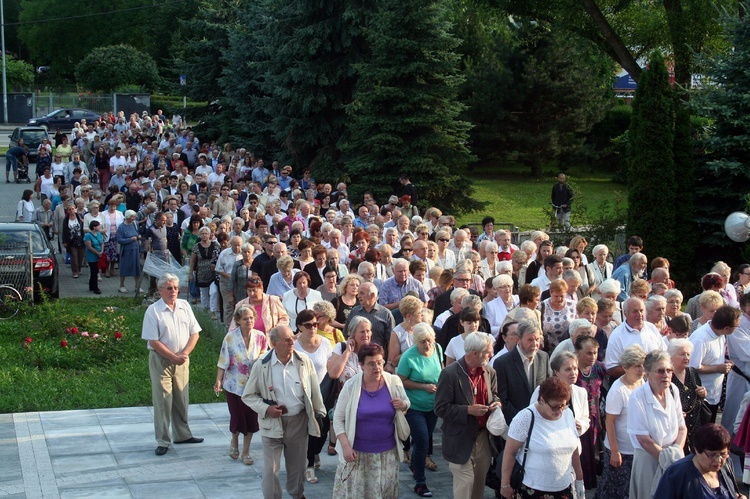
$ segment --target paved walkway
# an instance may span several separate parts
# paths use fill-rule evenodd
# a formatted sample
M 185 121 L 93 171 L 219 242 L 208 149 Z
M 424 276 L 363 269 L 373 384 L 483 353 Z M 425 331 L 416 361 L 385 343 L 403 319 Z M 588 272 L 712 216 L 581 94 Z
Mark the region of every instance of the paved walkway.
M 262 450 L 260 437 L 256 435 L 250 448 L 256 463 L 252 467 L 230 459 L 227 454 L 230 436 L 226 403 L 190 405 L 190 423 L 194 435 L 206 438 L 203 443 L 172 446 L 166 456 L 154 455 L 153 416 L 152 407 L 139 407 L 38 413 L 0 414 L 0 497 L 19 498 L 194 498 L 261 497 Z M 330 499 L 332 493 L 337 457 L 328 456 L 324 451 L 321 457 L 322 466 L 318 473 L 319 483 L 305 485 L 306 498 Z M 428 484 L 437 498 L 451 498 L 451 476 L 447 464 L 440 456 L 440 430 L 435 430 L 435 459 L 439 467 L 438 472 L 428 472 Z M 413 481 L 406 465 L 402 464 L 400 471 L 400 497 L 418 497 L 412 491 Z M 495 497 L 490 489 L 486 489 L 485 498 Z M 282 460 L 282 485 L 284 477 Z

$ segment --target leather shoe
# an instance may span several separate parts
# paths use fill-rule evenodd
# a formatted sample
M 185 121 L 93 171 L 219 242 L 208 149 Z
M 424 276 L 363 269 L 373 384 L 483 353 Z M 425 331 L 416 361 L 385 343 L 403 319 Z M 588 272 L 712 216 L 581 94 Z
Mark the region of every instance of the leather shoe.
M 157 456 L 161 456 L 166 454 L 168 450 L 168 447 L 162 446 L 158 446 L 155 451 L 155 453 Z
M 194 437 L 190 437 L 190 438 L 180 441 L 173 442 L 176 444 L 187 444 L 202 443 L 204 440 L 204 438 Z

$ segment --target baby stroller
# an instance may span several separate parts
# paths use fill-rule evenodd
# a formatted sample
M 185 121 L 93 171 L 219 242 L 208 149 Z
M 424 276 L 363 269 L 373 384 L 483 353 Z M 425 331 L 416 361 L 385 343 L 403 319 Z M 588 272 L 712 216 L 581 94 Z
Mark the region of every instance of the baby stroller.
M 20 183 L 24 179 L 27 184 L 31 182 L 29 175 L 29 168 L 28 159 L 25 161 L 18 160 L 16 179 L 16 183 Z

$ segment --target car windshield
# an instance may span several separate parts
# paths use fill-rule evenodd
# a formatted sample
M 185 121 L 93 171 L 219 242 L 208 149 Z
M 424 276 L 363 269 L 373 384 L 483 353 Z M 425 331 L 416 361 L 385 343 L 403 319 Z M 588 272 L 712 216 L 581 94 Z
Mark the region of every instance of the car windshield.
M 32 131 L 23 131 L 21 135 L 24 140 L 28 141 L 41 142 L 42 139 L 46 137 L 45 131 L 35 130 Z
M 7 253 L 19 243 L 26 244 L 29 239 L 29 234 L 31 234 L 32 245 L 34 253 L 45 252 L 47 245 L 43 238 L 44 237 L 40 230 L 34 225 L 31 224 L 27 225 L 17 225 L 0 227 L 0 254 Z

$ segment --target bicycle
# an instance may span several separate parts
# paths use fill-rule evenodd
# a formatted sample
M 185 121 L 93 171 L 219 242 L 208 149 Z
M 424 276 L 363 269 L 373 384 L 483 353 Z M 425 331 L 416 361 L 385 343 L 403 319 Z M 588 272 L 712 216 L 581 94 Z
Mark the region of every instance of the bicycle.
M 14 288 L 13 286 L 5 284 L 6 285 L 0 285 L 0 320 L 5 320 L 10 319 L 16 315 L 20 311 L 23 300 L 23 298 L 19 291 Z

